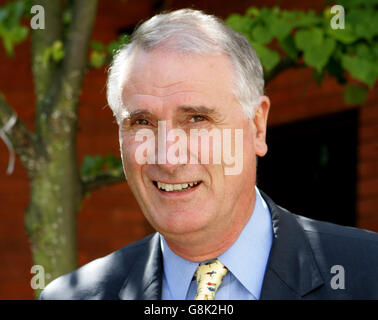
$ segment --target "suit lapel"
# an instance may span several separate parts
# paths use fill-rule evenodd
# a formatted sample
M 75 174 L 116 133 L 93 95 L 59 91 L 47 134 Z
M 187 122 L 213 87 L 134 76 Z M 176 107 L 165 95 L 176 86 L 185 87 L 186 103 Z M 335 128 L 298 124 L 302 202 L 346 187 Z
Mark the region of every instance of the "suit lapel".
M 272 217 L 272 222 L 274 238 L 264 278 L 260 299 L 299 299 L 322 285 L 324 281 L 318 268 L 311 248 L 308 240 L 302 228 L 293 215 L 282 208 L 277 206 L 267 195 L 260 191 L 270 210 Z M 135 258 L 135 261 L 119 293 L 120 299 L 129 300 L 157 300 L 161 298 L 163 267 L 159 234 L 155 233 L 143 246 Z
M 162 279 L 163 272 L 162 261 L 162 257 L 160 245 L 160 238 L 158 233 L 155 233 L 139 251 L 139 254 L 135 257 L 135 261 L 122 288 L 119 293 L 120 300 L 157 300 L 161 299 Z
M 267 203 L 271 213 L 274 238 L 267 266 L 260 298 L 263 299 L 299 299 L 323 284 L 324 282 L 315 260 L 311 247 L 302 227 L 301 227 L 294 215 L 282 208 L 277 206 L 268 196 L 261 192 L 263 197 Z

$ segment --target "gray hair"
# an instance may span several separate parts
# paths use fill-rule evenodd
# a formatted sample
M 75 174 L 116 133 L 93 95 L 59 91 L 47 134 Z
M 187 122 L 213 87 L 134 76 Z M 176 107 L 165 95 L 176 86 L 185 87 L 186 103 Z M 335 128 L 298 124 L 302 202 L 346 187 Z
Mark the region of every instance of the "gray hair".
M 245 37 L 229 28 L 223 21 L 214 16 L 206 14 L 198 10 L 182 9 L 168 13 L 158 14 L 141 24 L 134 32 L 129 43 L 124 46 L 116 53 L 110 66 L 107 87 L 107 95 L 108 103 L 119 123 L 128 113 L 122 101 L 122 88 L 130 57 L 137 47 L 147 52 L 160 48 L 169 49 L 179 52 L 184 52 L 215 55 L 220 54 L 226 54 L 230 59 L 235 71 L 233 92 L 238 99 L 247 118 L 253 118 L 256 106 L 260 103 L 258 99 L 263 95 L 264 85 L 263 68 L 254 50 Z

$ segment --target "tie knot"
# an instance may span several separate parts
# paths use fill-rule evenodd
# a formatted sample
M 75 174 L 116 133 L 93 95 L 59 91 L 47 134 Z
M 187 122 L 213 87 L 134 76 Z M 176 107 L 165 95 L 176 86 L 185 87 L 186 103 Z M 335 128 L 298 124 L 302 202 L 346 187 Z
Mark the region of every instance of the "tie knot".
M 228 270 L 217 258 L 215 261 L 211 262 L 201 265 L 199 265 L 195 273 L 195 275 L 197 282 L 197 294 L 194 300 L 214 300 L 216 292 L 222 281 L 223 277 L 227 274 Z

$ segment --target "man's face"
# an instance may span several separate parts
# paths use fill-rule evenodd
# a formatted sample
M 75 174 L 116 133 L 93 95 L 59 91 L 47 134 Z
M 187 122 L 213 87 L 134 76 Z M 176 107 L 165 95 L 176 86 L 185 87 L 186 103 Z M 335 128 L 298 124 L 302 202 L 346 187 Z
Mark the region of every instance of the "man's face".
M 232 92 L 233 71 L 229 58 L 224 55 L 211 55 L 181 54 L 158 49 L 148 53 L 139 50 L 135 53 L 130 64 L 131 68 L 125 77 L 122 98 L 131 115 L 122 122 L 119 132 L 123 163 L 129 185 L 146 217 L 153 227 L 169 240 L 193 241 L 215 236 L 228 237 L 245 224 L 253 210 L 255 197 L 256 155 L 262 156 L 266 153 L 265 136 L 266 119 L 270 102 L 265 96 L 254 120 L 247 119 L 236 97 Z M 240 174 L 232 175 L 225 174 L 225 168 L 230 166 L 223 161 L 219 164 L 213 164 L 210 145 L 210 163 L 201 164 L 201 155 L 196 154 L 200 161 L 196 164 L 173 164 L 139 164 L 135 157 L 138 147 L 144 142 L 136 141 L 137 132 L 143 129 L 150 129 L 156 136 L 156 149 L 158 145 L 158 121 L 165 121 L 166 130 L 181 129 L 189 136 L 190 130 L 196 129 L 217 130 L 232 129 L 231 150 L 235 151 L 235 129 L 242 129 L 242 153 L 234 156 L 242 157 L 242 170 Z M 170 190 L 170 185 L 187 185 L 186 190 L 168 191 L 159 189 L 162 183 L 169 186 L 165 188 Z M 174 142 L 165 140 L 167 152 Z M 188 140 L 187 146 L 188 157 L 192 151 Z M 158 153 L 162 150 L 156 150 L 156 160 Z

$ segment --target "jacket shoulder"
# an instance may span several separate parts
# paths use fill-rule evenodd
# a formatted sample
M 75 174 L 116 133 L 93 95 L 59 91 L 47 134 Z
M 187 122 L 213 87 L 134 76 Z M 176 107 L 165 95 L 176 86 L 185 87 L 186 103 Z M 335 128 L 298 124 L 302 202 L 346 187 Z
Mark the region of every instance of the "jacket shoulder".
M 153 235 L 151 235 L 143 239 L 125 246 L 105 256 L 92 261 L 86 264 L 74 271 L 57 278 L 47 285 L 40 295 L 39 299 L 44 300 L 55 300 L 110 299 L 119 299 L 118 294 L 137 256 L 146 249 Z
M 378 282 L 374 281 L 378 278 L 378 234 L 374 232 L 357 228 L 338 225 L 331 223 L 314 220 L 300 216 L 296 216 L 297 220 L 302 227 L 308 239 L 319 268 L 329 287 L 335 279 L 342 275 L 344 280 L 343 290 L 331 290 L 334 297 L 339 297 L 343 299 L 356 298 L 378 299 Z
M 324 252 L 323 256 L 330 257 L 332 261 L 340 260 L 345 260 L 350 261 L 352 265 L 357 267 L 358 263 L 374 263 L 378 274 L 378 233 L 371 231 L 348 226 L 344 226 L 322 221 L 315 220 L 298 215 L 294 215 L 306 234 L 315 253 L 320 252 Z
M 344 241 L 359 242 L 364 242 L 368 245 L 369 243 L 374 246 L 378 246 L 378 233 L 371 231 L 349 226 L 344 226 L 328 222 L 321 221 L 312 219 L 302 216 L 298 215 L 294 215 L 299 223 L 307 234 L 313 233 L 323 235 L 322 237 L 327 237 L 331 238 L 336 241 L 337 238 Z

